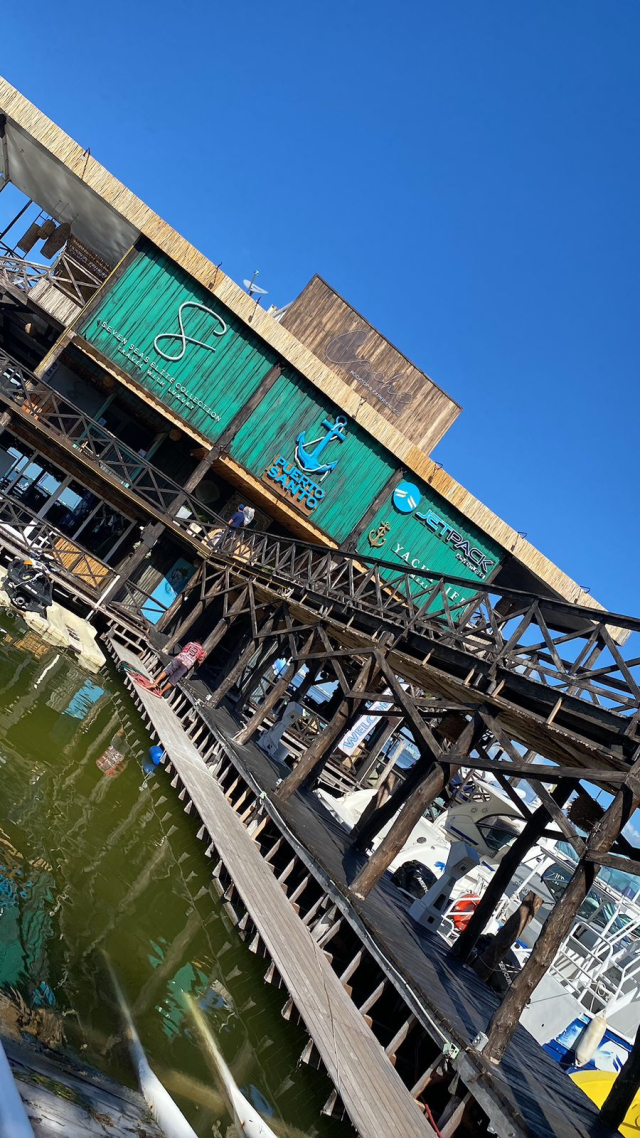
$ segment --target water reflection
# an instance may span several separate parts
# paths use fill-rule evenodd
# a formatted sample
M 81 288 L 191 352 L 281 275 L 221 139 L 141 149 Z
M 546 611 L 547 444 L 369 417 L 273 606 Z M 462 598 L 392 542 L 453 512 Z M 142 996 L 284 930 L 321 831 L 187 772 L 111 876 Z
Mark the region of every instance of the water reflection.
M 265 962 L 257 960 L 238 938 L 210 888 L 211 865 L 162 772 L 145 773 L 142 764 L 150 743 L 117 676 L 109 670 L 89 680 L 70 658 L 51 649 L 36 656 L 24 647 L 19 625 L 3 615 L 4 639 L 0 640 L 0 991 L 19 993 L 26 1018 L 47 1026 L 52 1040 L 63 1028 L 67 1046 L 116 1078 L 133 1086 L 131 1067 L 119 1039 L 120 1024 L 105 962 L 106 955 L 119 977 L 147 1055 L 199 1135 L 225 1134 L 228 1125 L 218 1092 L 187 1015 L 182 993 L 188 992 L 197 1000 L 242 1091 L 258 1109 L 307 1135 L 346 1135 L 351 1129 L 319 1115 L 331 1087 L 320 1073 L 296 1066 L 305 1040 L 301 1030 L 279 1016 L 284 994 L 264 985 Z M 121 728 L 125 731 L 128 763 L 118 778 L 108 778 L 96 764 Z

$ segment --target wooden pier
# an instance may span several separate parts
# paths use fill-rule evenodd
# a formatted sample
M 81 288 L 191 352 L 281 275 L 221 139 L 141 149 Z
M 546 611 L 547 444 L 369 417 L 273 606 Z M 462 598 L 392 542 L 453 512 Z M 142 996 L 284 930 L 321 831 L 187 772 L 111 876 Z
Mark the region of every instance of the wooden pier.
M 100 1072 L 57 1052 L 3 1037 L 2 1042 L 17 1088 L 34 1131 L 35 1138 L 104 1138 L 163 1138 L 163 1133 L 152 1117 L 140 1093 L 115 1082 Z M 13 1138 L 4 1128 L 0 1132 L 3 1138 Z
M 231 739 L 238 726 L 225 709 L 210 710 L 185 689 L 174 692 L 171 701 L 160 700 L 128 678 L 129 687 L 150 728 L 168 753 L 167 769 L 188 813 L 193 809 L 202 822 L 198 835 L 208 843 L 207 853 L 214 858 L 214 877 L 226 902 L 240 901 L 239 930 L 255 949 L 258 942 L 290 997 L 282 1013 L 289 1017 L 294 1008 L 311 1037 L 306 1060 L 314 1049 L 336 1088 L 327 1112 L 342 1104 L 361 1136 L 379 1136 L 381 1114 L 390 1119 L 385 1136 L 435 1133 L 413 1101 L 446 1066 L 451 1074 L 448 1108 L 435 1120 L 445 1138 L 455 1133 L 465 1111 L 476 1103 L 502 1138 L 610 1138 L 612 1132 L 599 1121 L 596 1109 L 524 1029 L 519 1028 L 499 1068 L 489 1064 L 470 1046 L 500 1001 L 472 971 L 452 960 L 443 941 L 413 924 L 395 887 L 384 879 L 356 909 L 348 890 L 349 878 L 358 868 L 348 850 L 345 832 L 312 794 L 301 794 L 285 805 L 273 796 L 279 776 L 272 762 L 253 744 L 241 746 Z M 413 1086 L 404 1084 L 392 1064 L 411 1031 L 417 1047 L 417 1027 L 433 1042 L 433 1057 Z M 389 1042 L 377 1042 L 370 1024 L 384 990 L 394 990 L 402 1009 Z M 359 1006 L 349 996 L 354 974 L 364 956 L 377 966 L 382 980 Z M 359 947 L 347 968 L 330 967 L 332 940 L 341 926 L 350 928 Z M 317 927 L 297 910 L 304 883 L 311 875 L 323 890 L 323 903 L 313 906 Z M 108 649 L 119 664 L 144 671 L 140 657 L 111 636 Z
M 380 1120 L 384 1117 L 387 1138 L 427 1138 L 435 1132 L 408 1093 L 385 1054 L 327 961 L 326 955 L 297 914 L 237 814 L 232 809 L 193 742 L 189 738 L 171 706 L 128 679 L 130 689 L 170 759 L 169 769 L 176 788 L 201 821 L 200 837 L 207 839 L 218 877 L 225 869 L 293 1002 L 356 1130 L 364 1138 L 380 1138 Z M 116 660 L 142 670 L 140 659 L 122 645 L 110 642 Z

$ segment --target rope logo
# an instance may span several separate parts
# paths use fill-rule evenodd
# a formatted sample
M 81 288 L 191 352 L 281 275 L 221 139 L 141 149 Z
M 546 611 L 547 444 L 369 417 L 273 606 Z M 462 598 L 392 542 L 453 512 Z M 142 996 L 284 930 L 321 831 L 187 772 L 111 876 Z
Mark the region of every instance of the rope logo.
M 212 344 L 186 334 L 183 319 L 183 312 L 189 308 L 197 309 L 210 315 L 219 325 L 221 329 L 211 328 L 211 334 L 216 337 L 221 337 L 228 329 L 227 324 L 216 312 L 205 306 L 196 302 L 188 301 L 181 304 L 178 310 L 178 332 L 166 332 L 158 334 L 154 340 L 154 347 L 157 353 L 164 359 L 170 362 L 178 362 L 184 358 L 187 344 L 191 344 L 202 347 L 207 351 L 216 352 L 216 347 Z M 180 345 L 179 354 L 170 355 L 160 349 L 159 341 L 178 341 Z

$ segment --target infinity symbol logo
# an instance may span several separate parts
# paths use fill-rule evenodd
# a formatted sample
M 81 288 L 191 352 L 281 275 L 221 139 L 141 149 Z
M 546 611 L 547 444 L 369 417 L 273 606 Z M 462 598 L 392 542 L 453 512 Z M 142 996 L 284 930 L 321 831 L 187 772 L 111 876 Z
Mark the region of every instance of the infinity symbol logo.
M 179 362 L 184 356 L 187 344 L 200 346 L 214 353 L 216 349 L 214 345 L 186 335 L 183 320 L 183 312 L 189 308 L 198 309 L 213 317 L 220 326 L 220 331 L 213 327 L 211 331 L 213 336 L 220 337 L 227 331 L 227 326 L 224 320 L 214 311 L 203 305 L 189 301 L 181 304 L 178 311 L 178 319 L 179 331 L 175 333 L 171 332 L 157 334 L 154 340 L 154 348 L 161 357 L 170 362 Z M 159 346 L 159 342 L 165 340 L 178 341 L 180 345 L 178 354 L 170 355 L 162 351 Z

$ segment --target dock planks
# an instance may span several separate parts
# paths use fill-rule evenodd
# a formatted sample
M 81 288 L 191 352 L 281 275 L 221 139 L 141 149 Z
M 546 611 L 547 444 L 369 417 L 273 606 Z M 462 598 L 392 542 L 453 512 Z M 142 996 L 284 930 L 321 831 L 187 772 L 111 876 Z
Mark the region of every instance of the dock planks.
M 408 916 L 407 903 L 387 874 L 356 909 L 348 892 L 348 883 L 360 869 L 364 855 L 353 855 L 348 848 L 348 833 L 313 793 L 300 792 L 285 804 L 272 796 L 279 775 L 269 758 L 252 742 L 239 746 L 232 738 L 239 727 L 225 707 L 208 712 L 205 705 L 200 709 L 239 771 L 264 792 L 266 809 L 281 827 L 283 822 L 310 868 L 315 865 L 318 878 L 332 882 L 342 911 L 350 913 L 352 923 L 362 928 L 362 936 L 375 943 L 392 968 L 415 998 L 418 1017 L 433 1022 L 459 1046 L 464 1082 L 472 1079 L 489 1094 L 501 1117 L 499 1134 L 527 1134 L 535 1138 L 613 1138 L 613 1132 L 598 1119 L 598 1110 L 523 1027 L 519 1026 L 500 1066 L 488 1068 L 468 1047 L 472 1039 L 485 1028 L 500 1000 L 474 972 L 451 958 L 444 940 L 419 926 Z
M 128 678 L 128 683 L 139 705 L 144 709 L 215 846 L 290 995 L 355 1128 L 363 1138 L 380 1138 L 383 1118 L 385 1138 L 433 1138 L 434 1132 L 327 962 L 323 952 L 299 918 L 247 832 L 229 804 L 167 701 L 161 700 Z M 117 661 L 145 672 L 138 658 L 130 650 L 113 640 L 109 642 Z

